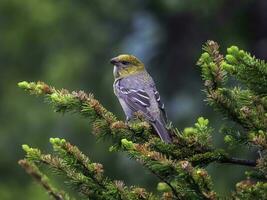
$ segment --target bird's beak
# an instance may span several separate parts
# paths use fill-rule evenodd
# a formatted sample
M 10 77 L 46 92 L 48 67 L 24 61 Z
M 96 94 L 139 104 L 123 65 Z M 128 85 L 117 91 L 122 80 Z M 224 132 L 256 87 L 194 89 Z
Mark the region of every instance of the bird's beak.
M 112 64 L 115 65 L 119 62 L 117 57 L 113 58 L 110 60 L 111 65 Z

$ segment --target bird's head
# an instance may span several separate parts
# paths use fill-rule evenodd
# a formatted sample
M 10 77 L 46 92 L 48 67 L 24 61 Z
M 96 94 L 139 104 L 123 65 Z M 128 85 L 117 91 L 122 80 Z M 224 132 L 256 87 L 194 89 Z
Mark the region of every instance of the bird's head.
M 114 71 L 113 71 L 115 79 L 116 78 L 121 78 L 133 75 L 138 73 L 144 71 L 144 65 L 139 59 L 132 55 L 123 54 L 113 58 L 110 61 L 112 65 L 113 63 L 114 67 Z

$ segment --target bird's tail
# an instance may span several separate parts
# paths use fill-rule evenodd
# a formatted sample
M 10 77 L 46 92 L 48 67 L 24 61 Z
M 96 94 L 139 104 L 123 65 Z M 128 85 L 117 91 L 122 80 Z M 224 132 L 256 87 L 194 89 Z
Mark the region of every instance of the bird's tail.
M 172 142 L 169 132 L 166 127 L 165 125 L 166 124 L 161 122 L 157 120 L 152 124 L 153 126 L 153 127 L 162 140 L 167 143 L 171 143 Z

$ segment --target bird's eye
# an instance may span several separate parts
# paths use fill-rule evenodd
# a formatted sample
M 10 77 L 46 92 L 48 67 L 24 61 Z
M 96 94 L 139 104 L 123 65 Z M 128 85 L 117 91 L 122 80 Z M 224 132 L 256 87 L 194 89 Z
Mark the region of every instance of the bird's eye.
M 124 65 L 128 65 L 130 63 L 127 61 L 122 61 L 120 62 Z

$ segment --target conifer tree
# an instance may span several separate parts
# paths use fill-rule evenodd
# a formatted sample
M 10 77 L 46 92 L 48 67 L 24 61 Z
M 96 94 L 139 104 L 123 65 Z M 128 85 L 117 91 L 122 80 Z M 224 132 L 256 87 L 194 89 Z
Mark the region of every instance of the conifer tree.
M 111 138 L 113 144 L 110 148 L 111 151 L 124 152 L 131 158 L 137 161 L 159 179 L 158 188 L 161 195 L 152 194 L 145 189 L 134 186 L 126 186 L 122 181 L 112 180 L 105 176 L 102 164 L 93 161 L 85 155 L 74 145 L 64 139 L 54 138 L 49 139 L 54 151 L 50 155 L 36 148 L 32 148 L 27 145 L 22 146 L 26 154 L 25 158 L 19 161 L 20 165 L 46 190 L 51 197 L 58 200 L 73 199 L 65 192 L 54 187 L 42 170 L 44 165 L 66 178 L 71 186 L 85 199 L 114 200 L 120 199 L 125 200 L 145 199 L 150 200 L 165 199 L 219 199 L 213 188 L 212 180 L 205 167 L 214 162 L 250 166 L 251 170 L 246 173 L 247 179 L 236 184 L 229 199 L 266 199 L 267 195 L 267 83 L 267 64 L 235 46 L 228 48 L 226 57 L 220 54 L 218 43 L 209 40 L 203 47 L 203 52 L 197 63 L 201 71 L 205 89 L 206 99 L 209 105 L 236 124 L 223 129 L 224 141 L 229 145 L 242 145 L 242 148 L 252 147 L 258 150 L 258 160 L 248 160 L 240 158 L 234 158 L 224 149 L 218 149 L 213 145 L 212 140 L 214 130 L 209 126 L 209 120 L 200 116 L 195 124 L 180 131 L 174 127 L 170 127 L 173 139 L 173 144 L 166 144 L 154 133 L 150 125 L 139 116 L 129 124 L 117 119 L 115 115 L 104 108 L 92 94 L 87 94 L 82 91 L 70 92 L 64 89 L 58 90 L 42 82 L 21 82 L 17 85 L 31 94 L 44 97 L 57 113 L 75 113 L 84 117 L 90 121 L 92 126 L 92 133 L 98 138 L 102 139 L 107 137 Z M 228 83 L 228 79 L 235 80 L 236 86 L 232 86 Z

